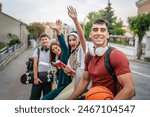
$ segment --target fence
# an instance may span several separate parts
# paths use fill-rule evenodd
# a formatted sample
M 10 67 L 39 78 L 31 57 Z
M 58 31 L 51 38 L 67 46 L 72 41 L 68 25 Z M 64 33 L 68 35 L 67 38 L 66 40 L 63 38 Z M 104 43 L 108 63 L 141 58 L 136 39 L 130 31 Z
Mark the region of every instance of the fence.
M 0 50 L 0 63 L 4 60 L 11 55 L 15 53 L 15 51 L 23 46 L 23 44 L 17 44 L 15 45 L 14 45 L 10 47 L 4 47 L 4 48 Z
M 110 35 L 109 41 L 110 43 L 121 44 L 122 45 L 134 47 L 135 45 L 135 39 L 133 37 L 121 36 L 114 35 Z

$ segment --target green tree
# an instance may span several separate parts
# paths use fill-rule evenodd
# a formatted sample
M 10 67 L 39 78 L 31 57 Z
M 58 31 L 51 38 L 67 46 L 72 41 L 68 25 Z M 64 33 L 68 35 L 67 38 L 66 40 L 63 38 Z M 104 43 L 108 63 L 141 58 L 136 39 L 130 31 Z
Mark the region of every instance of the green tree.
M 88 38 L 89 34 L 91 30 L 92 25 L 95 20 L 99 18 L 101 18 L 109 22 L 108 29 L 109 33 L 113 35 L 119 34 L 119 35 L 121 34 L 122 35 L 124 34 L 124 30 L 122 30 L 122 26 L 123 22 L 121 21 L 117 22 L 117 20 L 116 22 L 117 18 L 114 14 L 114 10 L 111 8 L 111 4 L 109 3 L 107 7 L 104 9 L 102 9 L 96 12 L 97 11 L 91 12 L 87 15 L 87 22 L 83 24 L 85 24 L 84 27 L 85 30 L 84 30 L 86 38 Z
M 30 34 L 29 37 L 29 38 L 33 37 L 31 38 L 37 39 L 38 35 L 43 32 L 44 32 L 45 28 L 43 25 L 43 24 L 36 22 L 34 22 L 30 24 L 27 26 L 27 28 Z
M 87 21 L 84 27 L 85 35 L 87 39 L 91 30 L 92 25 L 96 19 L 101 18 L 102 18 L 102 16 L 104 12 L 103 10 L 99 10 L 98 12 L 94 11 L 95 12 L 90 12 L 87 17 Z
M 114 33 L 115 35 L 114 30 L 114 25 L 116 22 L 117 18 L 114 14 L 114 11 L 112 7 L 111 8 L 111 4 L 112 3 L 108 2 L 108 6 L 106 7 L 102 16 L 102 18 L 109 22 L 108 29 L 109 33 L 113 35 Z
M 142 43 L 141 43 L 143 38 L 148 30 L 150 29 L 149 26 L 150 28 L 150 13 L 148 14 L 143 14 L 133 17 L 129 17 L 128 19 L 129 27 L 131 30 L 132 32 L 133 30 L 134 35 L 138 37 L 138 41 L 137 54 L 138 59 L 140 59 L 140 58 L 142 54 Z
M 121 21 L 115 22 L 114 26 L 114 30 L 113 31 L 115 35 L 123 35 L 125 32 L 126 31 L 122 29 L 123 23 L 123 21 L 119 20 Z

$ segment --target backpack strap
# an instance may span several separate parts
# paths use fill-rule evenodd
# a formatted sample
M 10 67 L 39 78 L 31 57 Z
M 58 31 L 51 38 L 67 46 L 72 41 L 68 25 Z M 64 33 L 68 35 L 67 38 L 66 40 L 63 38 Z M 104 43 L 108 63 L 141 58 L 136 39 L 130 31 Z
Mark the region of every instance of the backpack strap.
M 38 60 L 39 62 L 40 50 L 40 46 L 39 45 L 35 47 L 34 50 L 34 52 L 36 48 L 37 50 Z
M 38 60 L 38 64 L 39 62 L 40 52 L 40 48 L 38 47 L 37 46 L 37 50 Z
M 92 56 L 89 52 L 88 57 L 86 63 L 87 67 L 89 63 L 92 58 Z
M 114 93 L 116 96 L 117 92 L 117 78 L 113 68 L 110 62 L 110 56 L 111 52 L 116 48 L 114 48 L 110 46 L 109 46 L 108 50 L 106 52 L 104 60 L 104 63 L 107 70 L 112 77 L 114 81 Z

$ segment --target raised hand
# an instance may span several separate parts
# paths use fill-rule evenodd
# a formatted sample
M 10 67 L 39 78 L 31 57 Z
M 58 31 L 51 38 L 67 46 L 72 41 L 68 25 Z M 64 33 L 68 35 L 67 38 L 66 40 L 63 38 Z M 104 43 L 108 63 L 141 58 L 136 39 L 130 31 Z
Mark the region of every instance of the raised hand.
M 50 26 L 48 27 L 54 30 L 56 30 L 57 34 L 60 35 L 61 33 L 61 24 L 62 24 L 61 20 L 56 20 L 56 22 L 54 23 L 46 23 L 47 26 Z
M 79 38 L 82 48 L 85 54 L 86 52 L 86 40 L 84 36 L 84 32 L 79 22 L 77 17 L 77 13 L 76 9 L 71 6 L 69 6 L 68 8 L 67 6 L 69 18 L 70 17 L 73 21 L 76 27 Z
M 47 26 L 50 26 L 48 27 L 55 30 L 59 29 L 59 26 L 55 23 L 46 23 Z
M 56 24 L 59 28 L 61 30 L 62 21 L 59 19 L 57 21 L 56 19 Z
M 69 17 L 73 19 L 74 20 L 78 19 L 77 18 L 77 14 L 76 9 L 71 6 L 69 6 L 68 8 L 67 6 L 68 12 Z

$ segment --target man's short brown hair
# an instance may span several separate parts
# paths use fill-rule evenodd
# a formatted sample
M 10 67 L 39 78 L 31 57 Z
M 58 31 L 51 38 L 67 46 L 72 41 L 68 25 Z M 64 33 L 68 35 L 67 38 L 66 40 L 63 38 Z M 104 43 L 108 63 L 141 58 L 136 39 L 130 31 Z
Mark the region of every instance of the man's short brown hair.
M 105 20 L 100 18 L 96 20 L 95 20 L 93 24 L 105 24 L 107 27 L 109 23 Z
M 42 33 L 41 35 L 40 33 L 39 40 L 41 40 L 41 38 L 46 37 L 48 37 L 50 40 L 50 38 L 46 33 Z

